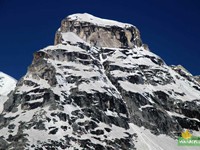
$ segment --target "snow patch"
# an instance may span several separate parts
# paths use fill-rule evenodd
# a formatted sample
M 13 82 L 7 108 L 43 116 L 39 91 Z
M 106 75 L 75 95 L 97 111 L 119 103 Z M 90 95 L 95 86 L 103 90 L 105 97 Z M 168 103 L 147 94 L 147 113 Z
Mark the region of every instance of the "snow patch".
M 87 13 L 80 14 L 82 13 L 76 13 L 78 14 L 74 14 L 67 17 L 67 19 L 72 20 L 74 20 L 82 22 L 87 22 L 100 26 L 117 26 L 123 28 L 133 27 L 133 25 L 125 23 L 123 23 L 116 21 L 105 19 L 99 18 Z

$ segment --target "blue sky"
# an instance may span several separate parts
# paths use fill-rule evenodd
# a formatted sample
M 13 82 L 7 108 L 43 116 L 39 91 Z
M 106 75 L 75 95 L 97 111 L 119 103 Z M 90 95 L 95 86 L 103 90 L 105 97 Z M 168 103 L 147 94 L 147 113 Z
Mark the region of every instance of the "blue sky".
M 138 27 L 140 31 L 143 42 L 149 45 L 151 51 L 162 57 L 168 65 L 175 64 L 181 64 L 189 70 L 193 75 L 200 75 L 200 52 L 199 48 L 200 40 L 200 0 L 116 0 L 39 0 L 0 0 L 0 70 L 12 76 L 17 79 L 20 79 L 26 72 L 28 67 L 31 63 L 34 52 L 47 46 L 53 44 L 55 32 L 59 28 L 61 20 L 67 16 L 74 13 L 82 13 L 86 12 L 99 17 L 116 20 L 123 22 L 130 23 Z

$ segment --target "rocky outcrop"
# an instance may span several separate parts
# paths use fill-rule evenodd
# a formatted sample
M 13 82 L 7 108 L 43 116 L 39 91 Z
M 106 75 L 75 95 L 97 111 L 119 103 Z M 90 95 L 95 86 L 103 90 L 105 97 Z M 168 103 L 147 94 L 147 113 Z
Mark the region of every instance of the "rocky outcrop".
M 72 32 L 79 36 L 80 38 L 89 43 L 93 46 L 102 47 L 106 47 L 117 48 L 121 47 L 132 48 L 138 46 L 142 46 L 142 42 L 140 36 L 139 30 L 134 26 L 129 24 L 123 24 L 119 22 L 114 21 L 110 21 L 103 19 L 98 18 L 93 16 L 89 14 L 74 14 L 62 20 L 60 29 L 56 32 L 55 41 L 55 45 L 61 43 L 65 41 L 64 34 L 64 33 L 68 32 Z
M 200 90 L 198 86 L 200 85 L 200 81 L 199 83 L 200 79 L 199 81 L 199 76 L 194 76 L 186 69 L 182 66 L 180 65 L 174 66 L 176 65 L 171 65 L 173 66 L 169 66 L 181 76 L 187 80 L 188 80 L 194 83 L 195 84 L 199 85 L 197 86 L 193 85 L 195 86 L 192 86 L 198 90 Z
M 194 76 L 194 79 L 198 82 L 200 83 L 200 76 Z

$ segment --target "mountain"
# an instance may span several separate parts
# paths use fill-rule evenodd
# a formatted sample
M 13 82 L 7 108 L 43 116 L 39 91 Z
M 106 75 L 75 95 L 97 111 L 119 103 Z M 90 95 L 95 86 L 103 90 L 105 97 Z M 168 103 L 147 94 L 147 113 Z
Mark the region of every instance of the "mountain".
M 55 45 L 49 46 L 34 53 L 34 58 L 25 76 L 18 82 L 16 87 L 4 104 L 3 111 L 0 116 L 0 149 L 33 149 L 37 150 L 48 149 L 87 149 L 112 150 L 121 149 L 125 150 L 132 149 L 146 150 L 151 149 L 155 150 L 164 149 L 189 149 L 188 147 L 177 147 L 177 139 L 183 130 L 188 128 L 193 135 L 200 135 L 200 83 L 185 68 L 178 66 L 169 66 L 158 56 L 150 51 L 147 45 L 142 42 L 139 31 L 134 25 L 127 24 L 95 17 L 89 14 L 73 14 L 62 20 L 61 26 L 56 33 L 55 38 Z
M 2 72 L 0 72 L 0 112 L 2 112 L 3 108 L 3 103 L 6 101 L 7 97 L 8 94 L 15 89 L 16 85 L 16 83 L 17 81 L 13 78 L 6 74 Z
M 7 94 L 9 94 L 13 89 L 14 91 L 14 89 L 16 85 L 16 83 L 17 81 L 13 78 L 6 74 L 2 72 L 0 72 L 0 95 L 7 96 Z

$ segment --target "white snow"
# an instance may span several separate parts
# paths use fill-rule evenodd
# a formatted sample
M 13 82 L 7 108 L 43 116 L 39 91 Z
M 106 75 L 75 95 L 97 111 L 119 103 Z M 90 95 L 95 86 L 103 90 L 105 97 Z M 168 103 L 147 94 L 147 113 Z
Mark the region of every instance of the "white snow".
M 8 75 L 2 72 L 0 72 L 0 95 L 8 96 L 6 95 L 9 94 L 13 89 L 14 91 L 15 86 L 16 88 L 16 83 L 17 81 L 15 79 Z
M 174 116 L 182 118 L 186 118 L 187 117 L 181 114 L 179 114 L 175 112 L 166 111 L 170 116 Z
M 139 109 L 141 112 L 143 108 L 147 108 L 152 107 L 154 106 L 148 104 L 143 106 L 142 105 Z
M 64 45 L 62 44 L 59 44 L 55 45 L 47 46 L 46 48 L 39 50 L 41 51 L 45 51 L 43 52 L 47 51 L 51 51 L 60 49 L 68 51 L 82 52 L 86 52 L 86 51 L 77 46 L 70 45 L 68 44 Z
M 75 33 L 71 32 L 64 32 L 66 33 L 61 33 L 63 40 L 62 44 L 63 43 L 70 42 L 71 44 L 84 43 L 84 44 L 89 46 L 90 44 L 86 42 L 76 35 Z
M 87 13 L 82 13 L 84 14 L 78 13 L 76 14 L 74 14 L 67 17 L 70 20 L 75 20 L 83 22 L 87 22 L 100 26 L 117 26 L 123 28 L 125 28 L 133 26 L 133 25 L 125 23 L 123 23 L 116 21 L 105 19 L 99 18 Z
M 30 104 L 31 104 L 39 102 L 39 103 L 43 102 L 43 99 L 41 98 L 39 99 L 33 100 L 26 102 Z
M 105 112 L 106 115 L 108 116 L 119 117 L 117 113 L 118 112 L 114 112 L 107 109 Z
M 16 86 L 16 82 L 17 82 L 15 79 L 8 75 L 2 72 L 0 72 L 0 114 L 3 110 L 3 106 L 5 105 L 3 105 L 8 98 L 7 96 L 10 92 L 14 90 Z

